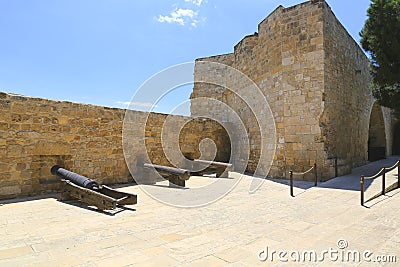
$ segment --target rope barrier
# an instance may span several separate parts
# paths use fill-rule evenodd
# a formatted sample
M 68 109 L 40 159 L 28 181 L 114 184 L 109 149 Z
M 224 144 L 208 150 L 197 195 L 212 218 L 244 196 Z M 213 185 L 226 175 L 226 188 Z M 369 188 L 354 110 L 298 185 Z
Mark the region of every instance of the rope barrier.
M 393 166 L 390 167 L 386 167 L 386 172 L 387 172 L 394 170 L 397 166 L 398 168 L 398 162 L 396 162 Z
M 382 175 L 383 171 L 385 167 L 383 167 L 378 173 L 372 176 L 368 177 L 365 177 L 363 178 L 367 180 L 368 179 L 375 179 Z
M 304 172 L 293 172 L 293 175 L 304 175 L 310 172 L 314 169 L 314 166 L 312 167 L 308 170 Z
M 393 185 L 392 185 L 388 188 L 386 188 L 386 174 L 396 168 L 398 168 L 398 175 L 397 188 L 400 188 L 400 160 L 398 160 L 393 166 L 389 167 L 383 167 L 378 173 L 374 175 L 369 177 L 364 177 L 362 174 L 360 181 L 361 204 L 363 206 L 365 202 L 367 202 L 380 196 L 385 195 L 389 188 L 393 187 L 397 187 Z M 382 188 L 381 192 L 368 199 L 367 201 L 364 200 L 364 194 L 365 190 L 364 185 L 364 180 L 368 179 L 369 180 L 378 178 L 378 177 L 382 176 Z
M 392 166 L 390 167 L 384 167 L 376 174 L 372 176 L 366 177 L 363 178 L 365 179 L 375 179 L 382 175 L 385 168 L 385 172 L 388 172 L 394 170 L 397 166 L 398 168 L 399 161 L 397 162 Z
M 296 173 L 292 171 L 289 171 L 290 181 L 290 194 L 293 198 L 294 197 L 293 188 L 293 177 L 294 175 L 299 176 L 301 176 L 300 175 L 304 177 L 307 173 L 311 173 L 312 170 L 314 174 L 314 186 L 317 186 L 317 166 L 315 162 L 311 168 L 304 172 L 298 172 Z

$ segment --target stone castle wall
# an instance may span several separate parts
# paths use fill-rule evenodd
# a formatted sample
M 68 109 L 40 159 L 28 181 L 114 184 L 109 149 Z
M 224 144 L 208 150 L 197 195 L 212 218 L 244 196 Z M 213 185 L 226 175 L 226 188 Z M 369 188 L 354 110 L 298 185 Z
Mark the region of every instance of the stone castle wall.
M 225 55 L 199 59 L 197 61 L 210 61 L 228 64 L 242 72 L 256 83 L 268 100 L 275 120 L 276 128 L 276 151 L 270 176 L 284 177 L 290 169 L 301 171 L 306 167 L 312 166 L 316 160 L 323 159 L 324 148 L 322 142 L 315 142 L 321 135 L 318 119 L 323 110 L 322 97 L 324 63 L 323 58 L 323 20 L 322 3 L 311 4 L 307 3 L 286 9 L 280 6 L 258 25 L 258 33 L 246 37 L 235 46 L 234 53 Z M 251 140 L 250 144 L 251 156 L 248 167 L 248 171 L 254 171 L 258 160 L 260 143 L 257 123 L 253 120 L 248 121 L 249 111 L 230 90 L 217 89 L 206 84 L 195 83 L 192 99 L 201 96 L 214 97 L 226 103 L 238 113 L 248 128 L 248 134 Z M 210 75 L 219 72 L 207 69 L 195 68 L 195 76 Z M 191 104 L 191 114 L 198 114 L 205 106 Z M 254 109 L 261 110 L 266 108 L 264 101 L 253 105 Z M 239 89 L 239 95 L 245 93 L 246 88 Z
M 368 59 L 358 45 L 336 18 L 327 3 L 322 0 L 313 0 L 288 8 L 280 6 L 258 25 L 258 33 L 246 37 L 234 47 L 234 53 L 198 59 L 195 69 L 195 80 L 199 80 L 206 75 L 217 76 L 223 67 L 203 69 L 200 63 L 205 61 L 218 62 L 238 69 L 256 83 L 267 99 L 276 123 L 276 151 L 269 175 L 275 177 L 287 177 L 288 170 L 304 171 L 316 163 L 322 180 L 334 177 L 333 157 L 337 157 L 339 164 L 339 174 L 348 173 L 352 167 L 365 163 L 367 159 L 370 117 L 373 101 L 369 86 Z M 245 103 L 237 100 L 237 96 L 229 89 L 196 82 L 190 99 L 202 96 L 212 97 L 226 103 L 239 114 L 247 128 L 250 139 L 251 156 L 247 170 L 253 172 L 258 161 L 260 143 L 257 124 L 254 119 L 249 120 L 249 105 L 258 110 L 266 109 L 266 105 L 262 102 Z M 199 114 L 204 107 L 211 110 L 215 107 L 193 103 L 190 109 L 193 115 Z M 230 85 L 241 94 L 245 94 L 246 89 L 232 81 Z M 392 128 L 386 124 L 391 120 L 391 112 L 383 110 L 385 127 Z M 386 133 L 387 148 L 391 147 L 390 140 L 391 133 Z M 215 109 L 215 113 L 224 112 Z
M 26 195 L 30 195 L 57 190 L 59 186 L 58 178 L 50 174 L 50 168 L 55 164 L 60 164 L 73 171 L 106 184 L 135 182 L 128 170 L 124 157 L 122 143 L 122 133 L 123 121 L 126 110 L 65 102 L 0 93 L 0 199 Z M 161 132 L 164 122 L 167 118 L 183 128 L 178 128 L 173 132 L 163 131 L 163 137 L 167 138 L 178 133 L 181 151 L 185 154 L 190 153 L 199 158 L 199 143 L 204 138 L 212 138 L 218 149 L 217 159 L 224 160 L 229 160 L 229 151 L 230 147 L 226 133 L 221 126 L 213 121 L 204 119 L 190 120 L 186 117 L 152 113 L 136 111 L 129 111 L 133 118 L 132 122 L 138 126 L 137 137 L 132 138 L 132 144 L 145 143 L 150 159 L 154 164 L 171 165 L 163 153 L 161 145 Z M 145 152 L 138 146 L 132 146 L 133 163 L 137 159 L 144 160 Z M 130 166 L 134 173 L 138 170 L 135 166 Z
M 317 162 L 319 177 L 324 180 L 335 177 L 334 157 L 338 158 L 338 174 L 344 174 L 367 161 L 369 147 L 386 147 L 386 156 L 391 154 L 394 127 L 395 123 L 390 110 L 379 106 L 374 102 L 369 85 L 368 60 L 358 45 L 346 31 L 324 0 L 313 0 L 288 8 L 280 6 L 258 25 L 258 33 L 244 37 L 234 48 L 234 53 L 203 58 L 196 60 L 194 75 L 196 80 L 191 97 L 191 113 L 195 116 L 212 117 L 216 120 L 144 112 L 57 101 L 0 93 L 0 199 L 58 190 L 58 179 L 50 174 L 50 168 L 55 164 L 60 164 L 73 171 L 106 184 L 133 182 L 147 156 L 155 164 L 179 166 L 182 154 L 190 158 L 204 158 L 225 161 L 232 160 L 236 166 L 242 165 L 241 158 L 231 154 L 231 147 L 239 151 L 249 149 L 249 159 L 244 162 L 248 171 L 262 170 L 257 174 L 275 177 L 288 177 L 288 170 L 302 172 Z M 256 84 L 263 97 L 251 94 L 251 85 L 236 73 L 230 72 L 229 67 L 238 70 Z M 238 125 L 237 115 L 243 125 L 249 140 L 248 146 L 244 136 L 227 134 Z M 276 128 L 276 135 L 262 136 L 260 128 L 272 132 L 271 126 Z M 130 139 L 123 141 L 122 129 L 129 126 Z M 200 97 L 221 101 L 224 105 L 217 104 L 213 101 L 195 101 Z M 130 173 L 123 153 L 128 153 L 129 167 L 134 177 Z M 271 159 L 262 157 L 262 149 L 271 155 Z M 225 129 L 214 120 L 225 122 L 229 129 Z M 123 125 L 124 116 L 129 116 L 130 122 Z M 266 99 L 271 109 L 271 117 L 268 116 Z M 218 80 L 219 84 L 197 82 Z M 208 61 L 221 64 L 217 65 L 201 64 Z M 213 148 L 208 139 L 214 141 L 215 155 Z M 269 144 L 277 150 L 265 149 Z M 165 123 L 171 126 L 165 131 Z M 262 145 L 266 139 L 267 146 Z
M 347 173 L 354 167 L 358 166 L 365 163 L 368 157 L 367 152 L 368 148 L 369 124 L 372 105 L 374 101 L 369 85 L 371 80 L 369 74 L 368 59 L 358 45 L 347 32 L 334 15 L 328 6 L 325 6 L 323 10 L 324 14 L 324 59 L 325 63 L 324 74 L 324 86 L 323 90 L 324 98 L 324 111 L 320 119 L 320 125 L 322 129 L 322 136 L 328 158 L 338 157 L 339 163 L 339 174 Z M 331 168 L 331 176 L 334 174 Z

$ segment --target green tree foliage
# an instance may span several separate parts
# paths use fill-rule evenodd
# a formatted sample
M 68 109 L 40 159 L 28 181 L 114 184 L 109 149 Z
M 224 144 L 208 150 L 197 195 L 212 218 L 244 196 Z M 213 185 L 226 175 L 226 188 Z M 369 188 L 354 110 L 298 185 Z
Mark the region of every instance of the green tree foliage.
M 395 109 L 400 115 L 400 0 L 371 0 L 370 6 L 367 12 L 368 18 L 360 34 L 362 47 L 370 54 L 371 60 L 371 72 L 373 79 L 373 94 L 380 104 Z

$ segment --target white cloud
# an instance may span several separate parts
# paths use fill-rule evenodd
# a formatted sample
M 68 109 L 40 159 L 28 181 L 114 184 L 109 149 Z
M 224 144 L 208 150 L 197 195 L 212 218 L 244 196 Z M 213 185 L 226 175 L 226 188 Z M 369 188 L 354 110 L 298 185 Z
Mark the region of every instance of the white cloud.
M 197 6 L 201 6 L 204 1 L 204 3 L 208 2 L 205 0 L 206 1 L 200 0 L 185 0 L 185 2 L 189 2 Z
M 203 17 L 199 19 L 193 19 L 192 23 L 191 21 L 191 26 L 194 27 L 196 27 L 198 23 L 202 23 L 206 22 L 206 17 Z
M 198 12 L 190 9 L 184 9 L 180 8 L 170 13 L 170 15 L 168 16 L 159 15 L 158 19 L 156 20 L 161 23 L 167 22 L 165 23 L 177 23 L 183 26 L 187 24 L 191 24 L 190 25 L 195 27 L 199 21 L 197 19 Z
M 118 101 L 115 103 L 122 106 L 137 107 L 158 107 L 152 103 L 148 102 L 138 102 L 122 101 Z

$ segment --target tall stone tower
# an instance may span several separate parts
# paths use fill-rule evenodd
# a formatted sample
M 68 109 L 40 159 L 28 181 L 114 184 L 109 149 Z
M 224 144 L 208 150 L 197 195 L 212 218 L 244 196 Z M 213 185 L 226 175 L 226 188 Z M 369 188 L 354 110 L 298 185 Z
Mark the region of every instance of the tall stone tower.
M 338 20 L 325 0 L 313 0 L 286 8 L 280 6 L 276 9 L 258 25 L 258 32 L 243 38 L 234 48 L 233 53 L 197 59 L 195 67 L 195 83 L 191 99 L 191 115 L 201 114 L 206 108 L 210 113 L 223 114 L 227 110 L 219 105 L 194 100 L 201 97 L 211 98 L 223 102 L 239 116 L 245 126 L 249 137 L 250 157 L 247 166 L 248 171 L 253 172 L 260 160 L 260 137 L 258 123 L 254 116 L 254 110 L 261 113 L 268 106 L 263 102 L 256 99 L 250 103 L 245 103 L 240 96 L 246 93 L 246 87 L 241 87 L 236 77 L 225 77 L 227 87 L 198 82 L 206 78 L 221 75 L 221 68 L 225 66 L 234 68 L 246 75 L 259 87 L 267 100 L 275 121 L 276 133 L 275 144 L 276 148 L 271 169 L 268 174 L 273 177 L 286 177 L 289 170 L 304 171 L 316 163 L 320 177 L 325 180 L 334 177 L 336 168 L 339 175 L 347 173 L 354 167 L 364 164 L 368 159 L 368 151 L 372 151 L 372 146 L 382 148 L 387 155 L 391 154 L 392 126 L 391 111 L 375 104 L 369 87 L 370 79 L 367 57 Z M 200 63 L 207 61 L 221 63 L 220 67 L 211 67 Z M 337 158 L 338 166 L 334 166 L 334 158 Z M 372 145 L 374 139 L 377 143 Z M 227 115 L 226 120 L 231 120 Z

